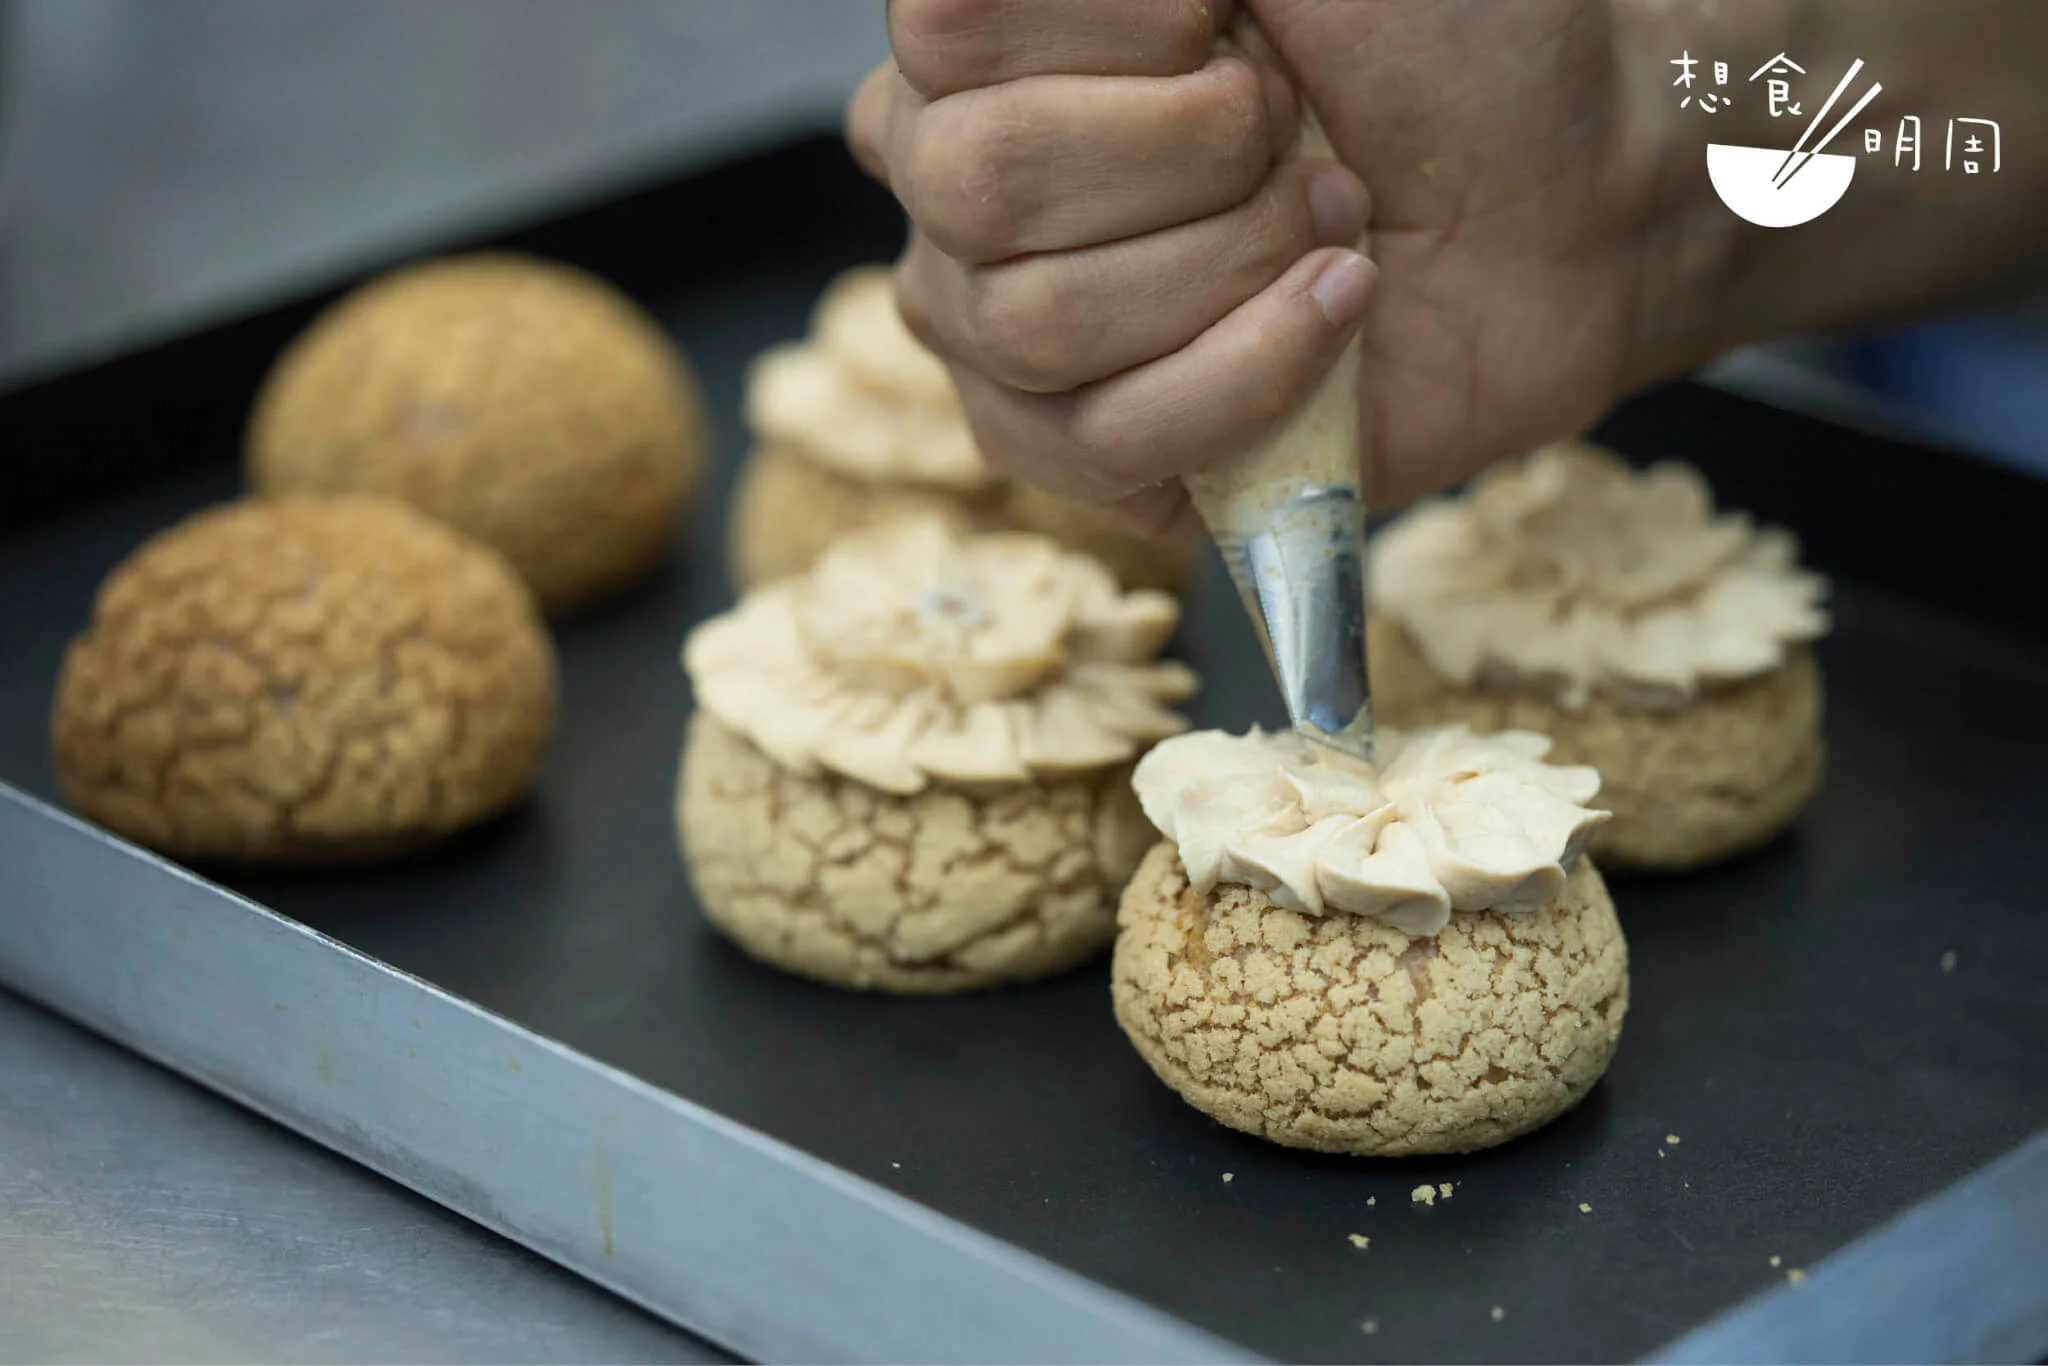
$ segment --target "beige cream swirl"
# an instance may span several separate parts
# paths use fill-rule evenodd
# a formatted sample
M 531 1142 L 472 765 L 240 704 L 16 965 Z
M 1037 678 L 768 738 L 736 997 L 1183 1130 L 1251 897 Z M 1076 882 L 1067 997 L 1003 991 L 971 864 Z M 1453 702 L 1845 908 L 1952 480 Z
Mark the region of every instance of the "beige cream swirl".
M 1789 648 L 1826 632 L 1825 580 L 1798 567 L 1796 543 L 1787 532 L 1755 528 L 1743 513 L 1716 511 L 1703 476 L 1687 465 L 1666 462 L 1638 472 L 1604 450 L 1576 443 L 1552 447 L 1481 476 L 1465 497 L 1422 504 L 1378 535 L 1371 555 L 1374 607 L 1405 626 L 1435 672 L 1462 684 L 1532 687 L 1570 708 L 1583 707 L 1597 688 L 1627 706 L 1658 710 L 1684 706 L 1704 684 L 1759 676 L 1784 662 Z
M 1288 910 L 1318 916 L 1341 912 L 1370 916 L 1411 934 L 1432 935 L 1444 927 L 1453 911 L 1533 911 L 1554 902 L 1591 831 L 1608 814 L 1585 806 L 1600 787 L 1595 769 L 1544 764 L 1550 741 L 1531 732 L 1509 731 L 1482 736 L 1457 726 L 1408 733 L 1380 732 L 1380 765 L 1367 766 L 1289 734 L 1198 732 L 1163 741 L 1138 763 L 1132 782 L 1149 820 L 1177 846 L 1192 888 L 1205 894 L 1220 882 L 1254 887 Z
M 1187 722 L 1169 707 L 1192 693 L 1196 680 L 1184 666 L 1156 658 L 1179 618 L 1175 599 L 1156 591 L 1122 592 L 1103 566 L 1041 537 L 1018 534 L 960 536 L 934 521 L 913 519 L 839 543 L 808 573 L 749 594 L 734 610 L 700 625 L 686 641 L 683 660 L 701 706 L 793 772 L 831 770 L 893 794 L 916 793 L 933 780 L 963 784 L 1012 783 L 1126 763 L 1154 741 L 1184 731 Z
M 749 426 L 765 442 L 793 447 L 838 473 L 869 482 L 897 481 L 968 492 L 993 486 L 999 478 L 982 460 L 945 367 L 907 331 L 895 306 L 889 272 L 880 266 L 847 271 L 824 293 L 815 312 L 810 339 L 766 350 L 752 365 L 746 387 L 745 416 Z

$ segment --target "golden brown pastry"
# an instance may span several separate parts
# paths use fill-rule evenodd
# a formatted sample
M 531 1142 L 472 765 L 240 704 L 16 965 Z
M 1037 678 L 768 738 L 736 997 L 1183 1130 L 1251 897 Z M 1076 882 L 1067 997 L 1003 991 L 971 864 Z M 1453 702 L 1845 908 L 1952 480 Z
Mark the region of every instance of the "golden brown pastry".
M 1455 727 L 1403 736 L 1382 731 L 1378 769 L 1341 760 L 1290 735 L 1195 733 L 1164 742 L 1139 764 L 1135 785 L 1148 816 L 1168 837 L 1148 855 L 1122 898 L 1111 986 L 1118 1022 L 1156 1074 L 1192 1105 L 1227 1125 L 1287 1146 L 1375 1156 L 1468 1151 L 1503 1142 L 1553 1120 L 1585 1096 L 1612 1058 L 1628 1003 L 1627 947 L 1602 880 L 1580 850 L 1606 815 L 1585 805 L 1599 781 L 1590 770 L 1543 764 L 1544 739 L 1523 732 L 1481 737 Z
M 247 437 L 251 486 L 261 494 L 371 492 L 400 498 L 500 551 L 525 578 L 551 614 L 603 597 L 648 570 L 665 554 L 706 461 L 709 438 L 696 384 L 684 359 L 652 320 L 608 284 L 569 267 L 511 255 L 477 255 L 430 262 L 374 280 L 333 305 L 283 353 L 257 399 Z
M 118 566 L 100 589 L 90 627 L 67 649 L 51 719 L 56 767 L 66 798 L 79 813 L 129 838 L 180 858 L 307 864 L 367 859 L 423 844 L 507 808 L 528 792 L 554 722 L 554 654 L 530 592 L 496 553 L 393 501 L 364 497 L 245 501 L 202 512 L 158 535 Z
M 751 955 L 783 969 L 844 986 L 903 992 L 952 991 L 1042 976 L 1102 951 L 1112 936 L 1115 898 L 1153 837 L 1127 786 L 1131 762 L 1152 742 L 1185 726 L 1168 705 L 1193 690 L 1191 674 L 1156 657 L 1178 617 L 1172 598 L 1157 592 L 1123 593 L 1104 568 L 1043 538 L 1013 534 L 962 537 L 937 521 L 903 521 L 838 544 L 809 572 L 750 593 L 735 610 L 694 630 L 683 657 L 699 703 L 684 750 L 677 813 L 682 849 L 705 916 Z

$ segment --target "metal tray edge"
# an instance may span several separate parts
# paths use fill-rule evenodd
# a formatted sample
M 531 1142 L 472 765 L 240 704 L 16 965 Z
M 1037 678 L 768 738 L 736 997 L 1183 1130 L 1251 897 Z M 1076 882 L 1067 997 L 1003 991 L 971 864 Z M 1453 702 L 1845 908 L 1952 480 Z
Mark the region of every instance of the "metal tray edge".
M 2037 1361 L 2048 1348 L 2048 1131 L 2044 1131 L 1822 1260 L 1797 1284 L 1785 1283 L 1710 1321 L 1644 1359 L 1656 1363 Z
M 1184 1362 L 1261 1360 L 1242 1349 L 436 989 L 0 783 L 0 983 L 422 1194 L 730 1350 L 757 1360 Z

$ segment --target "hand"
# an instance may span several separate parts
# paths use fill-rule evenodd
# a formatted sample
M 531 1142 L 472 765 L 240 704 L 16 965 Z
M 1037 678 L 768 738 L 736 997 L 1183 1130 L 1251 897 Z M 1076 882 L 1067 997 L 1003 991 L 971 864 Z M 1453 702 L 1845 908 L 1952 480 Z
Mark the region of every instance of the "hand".
M 915 227 L 898 275 L 898 296 L 910 326 L 950 364 L 981 446 L 1000 468 L 1066 495 L 1113 505 L 1156 529 L 1188 516 L 1175 476 L 1235 453 L 1303 399 L 1362 322 L 1362 474 L 1374 503 L 1400 502 L 1593 419 L 1629 384 L 1656 170 L 1655 139 L 1630 135 L 1608 0 L 1264 0 L 1250 5 L 1344 164 L 1283 161 L 1294 134 L 1297 96 L 1280 74 L 1213 53 L 1229 0 L 892 0 L 888 18 L 897 62 L 871 75 L 849 109 L 849 143 L 908 209 Z M 1376 266 L 1350 251 L 1370 217 Z

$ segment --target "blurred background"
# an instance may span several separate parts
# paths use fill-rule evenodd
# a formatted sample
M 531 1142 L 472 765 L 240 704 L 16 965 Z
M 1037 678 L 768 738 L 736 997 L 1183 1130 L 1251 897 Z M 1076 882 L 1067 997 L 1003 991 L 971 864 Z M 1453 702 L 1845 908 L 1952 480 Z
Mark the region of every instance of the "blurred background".
M 886 50 L 881 0 L 0 0 L 0 388 L 312 288 L 422 242 L 513 223 L 660 173 L 743 152 L 798 131 L 836 123 L 843 98 Z M 1857 421 L 1920 430 L 2048 473 L 2048 308 L 2038 304 L 1847 341 L 1795 343 L 1733 358 L 1710 373 L 1720 382 Z

